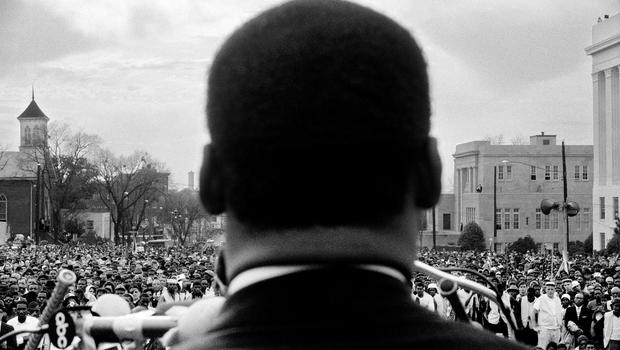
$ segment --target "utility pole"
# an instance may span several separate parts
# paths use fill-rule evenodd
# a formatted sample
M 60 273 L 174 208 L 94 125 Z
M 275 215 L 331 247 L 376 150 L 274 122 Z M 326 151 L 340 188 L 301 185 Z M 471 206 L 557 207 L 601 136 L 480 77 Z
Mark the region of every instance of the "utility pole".
M 497 214 L 496 216 L 497 210 L 497 166 L 494 166 L 494 175 L 493 196 L 493 247 L 491 247 L 492 251 L 496 253 L 496 247 L 495 249 L 496 244 L 497 234 Z
M 566 166 L 565 145 L 563 140 L 562 142 L 562 156 L 563 178 L 563 202 L 566 206 L 567 200 L 567 185 Z M 569 235 L 569 222 L 566 207 L 562 210 L 563 217 L 562 220 L 564 220 L 566 229 L 566 243 L 565 250 L 568 257 Z
M 37 162 L 37 177 L 36 181 L 35 204 L 35 228 L 34 230 L 35 242 L 38 246 L 40 240 L 39 235 L 40 215 L 41 180 L 41 165 Z
M 432 225 L 433 249 L 436 249 L 436 221 L 435 214 L 436 216 L 435 206 L 433 206 L 432 209 Z

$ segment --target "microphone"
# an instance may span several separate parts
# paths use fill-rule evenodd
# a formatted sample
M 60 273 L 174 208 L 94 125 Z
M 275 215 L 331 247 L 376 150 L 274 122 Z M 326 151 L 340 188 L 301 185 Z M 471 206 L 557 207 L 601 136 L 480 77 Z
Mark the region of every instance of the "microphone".
M 69 269 L 63 269 L 58 274 L 57 279 L 57 283 L 39 319 L 38 325 L 40 326 L 48 324 L 53 314 L 61 305 L 65 294 L 69 286 L 76 282 L 76 274 Z M 35 333 L 30 338 L 24 350 L 35 350 L 41 340 L 43 334 L 39 333 Z
M 95 317 L 84 319 L 83 324 L 83 332 L 99 342 L 117 342 L 125 340 L 142 340 L 148 338 L 155 338 L 163 336 L 169 330 L 177 325 L 177 319 L 169 316 L 158 316 L 140 317 L 134 314 L 118 317 Z

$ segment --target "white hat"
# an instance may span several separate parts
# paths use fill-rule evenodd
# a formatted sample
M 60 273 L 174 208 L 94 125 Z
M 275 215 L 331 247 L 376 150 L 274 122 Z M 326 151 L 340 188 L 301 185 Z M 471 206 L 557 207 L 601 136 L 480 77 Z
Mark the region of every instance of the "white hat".
M 427 287 L 427 289 L 430 289 L 428 290 L 433 289 L 438 290 L 437 284 L 433 283 L 430 283 Z
M 580 287 L 580 285 L 578 281 L 572 281 L 571 284 L 571 288 Z
M 166 283 L 170 284 L 174 284 L 178 283 L 176 279 L 168 279 L 167 278 Z
M 567 298 L 565 299 L 571 300 L 571 296 L 568 294 L 563 294 L 561 297 L 561 299 Z
M 594 272 L 593 275 L 593 277 L 597 278 L 598 277 L 602 277 L 602 274 L 599 272 Z

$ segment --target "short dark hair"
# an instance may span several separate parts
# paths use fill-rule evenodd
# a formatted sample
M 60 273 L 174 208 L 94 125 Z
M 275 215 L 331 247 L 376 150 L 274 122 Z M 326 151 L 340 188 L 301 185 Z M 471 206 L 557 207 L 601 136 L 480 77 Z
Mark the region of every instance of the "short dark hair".
M 255 227 L 272 228 L 349 225 L 382 225 L 402 211 L 413 176 L 413 160 L 427 141 L 430 125 L 430 107 L 426 64 L 420 49 L 410 33 L 392 20 L 370 9 L 344 1 L 320 0 L 296 0 L 271 9 L 246 23 L 227 40 L 214 59 L 208 79 L 207 114 L 212 150 L 223 163 L 227 207 L 240 221 Z

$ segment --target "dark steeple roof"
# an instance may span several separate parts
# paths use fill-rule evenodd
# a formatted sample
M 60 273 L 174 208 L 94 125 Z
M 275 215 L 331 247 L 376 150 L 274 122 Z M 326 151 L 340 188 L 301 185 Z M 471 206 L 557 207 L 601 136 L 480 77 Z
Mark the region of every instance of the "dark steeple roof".
M 17 118 L 18 120 L 23 119 L 42 118 L 48 121 L 49 119 L 39 107 L 36 103 L 34 99 L 34 91 L 33 89 L 32 96 L 32 100 L 30 104 L 28 106 Z

